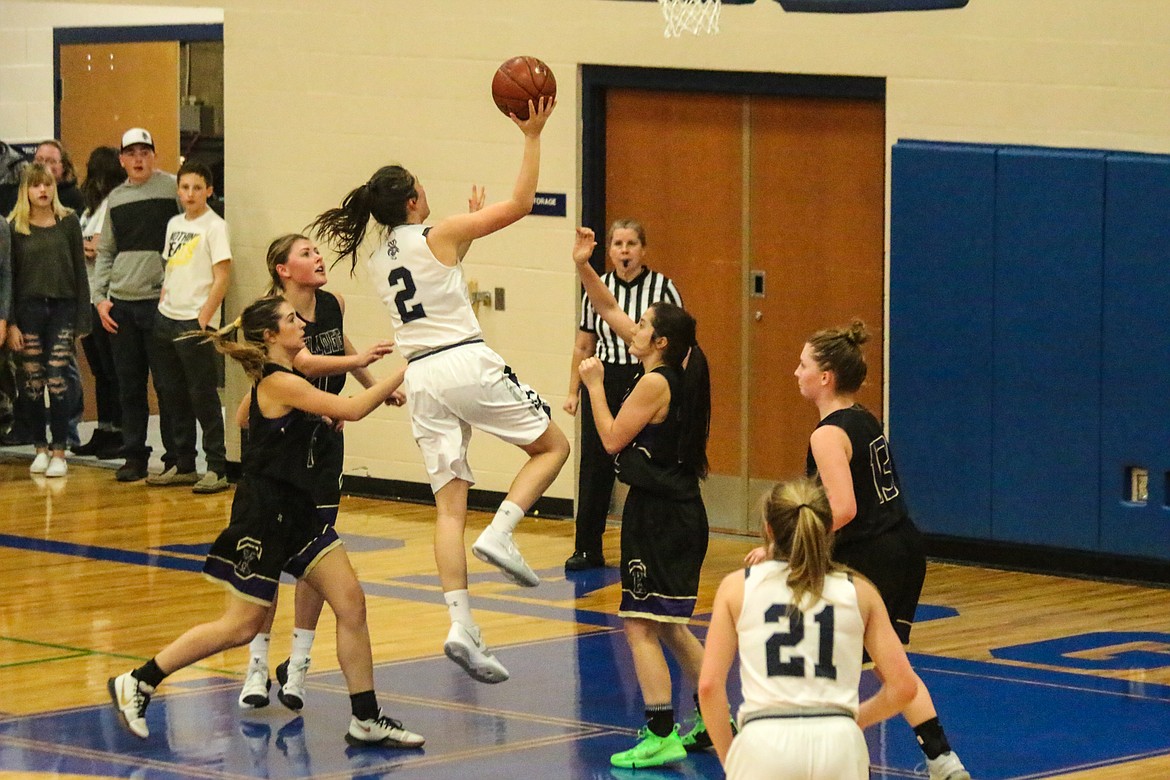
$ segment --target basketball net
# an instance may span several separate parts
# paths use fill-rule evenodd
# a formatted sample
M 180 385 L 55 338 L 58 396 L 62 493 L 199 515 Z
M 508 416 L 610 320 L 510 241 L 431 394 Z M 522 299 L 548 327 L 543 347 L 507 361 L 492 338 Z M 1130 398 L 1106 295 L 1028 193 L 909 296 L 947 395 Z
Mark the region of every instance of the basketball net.
M 664 38 L 679 37 L 684 31 L 697 35 L 703 33 L 716 35 L 719 31 L 718 23 L 720 10 L 720 0 L 659 0 L 666 23 Z

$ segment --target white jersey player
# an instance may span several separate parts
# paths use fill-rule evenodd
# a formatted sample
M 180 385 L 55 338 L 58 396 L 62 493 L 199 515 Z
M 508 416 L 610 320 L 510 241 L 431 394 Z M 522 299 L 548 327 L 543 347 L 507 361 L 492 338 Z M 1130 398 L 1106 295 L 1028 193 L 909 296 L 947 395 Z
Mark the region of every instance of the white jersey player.
M 475 479 L 466 458 L 472 428 L 479 428 L 521 448 L 528 456 L 491 522 L 471 548 L 477 557 L 500 568 L 509 579 L 528 588 L 539 584 L 539 577 L 526 563 L 513 542 L 513 530 L 554 479 L 569 456 L 568 440 L 550 418 L 549 406 L 517 378 L 498 355 L 485 345 L 469 300 L 460 265 L 473 240 L 502 229 L 528 214 L 534 202 L 540 162 L 540 135 L 555 103 L 542 98 L 524 120 L 511 116 L 524 135 L 524 154 L 511 198 L 485 206 L 483 191 L 473 186 L 468 213 L 451 216 L 426 226 L 430 213 L 426 192 L 418 178 L 399 165 L 385 166 L 346 196 L 340 207 L 325 212 L 313 223 L 317 234 L 354 263 L 371 217 L 387 232 L 368 266 L 378 293 L 391 312 L 398 350 L 409 360 L 404 384 L 411 409 L 413 433 L 421 451 L 436 501 L 435 557 L 452 624 L 443 648 L 448 656 L 480 682 L 495 683 L 508 679 L 509 673 L 487 648 L 470 611 L 464 538 L 468 493 Z
M 767 778 L 774 780 L 868 780 L 869 758 L 862 728 L 897 714 L 917 691 L 913 672 L 876 589 L 866 579 L 839 569 L 831 561 L 831 516 L 824 492 L 816 482 L 806 478 L 775 486 L 765 505 L 765 534 L 773 559 L 726 576 L 716 596 L 699 685 L 700 703 L 709 734 L 730 779 Z M 738 715 L 740 731 L 732 740 L 726 684 L 729 670 L 738 653 L 744 701 Z M 870 654 L 884 684 L 874 696 L 858 704 L 858 690 L 863 646 Z

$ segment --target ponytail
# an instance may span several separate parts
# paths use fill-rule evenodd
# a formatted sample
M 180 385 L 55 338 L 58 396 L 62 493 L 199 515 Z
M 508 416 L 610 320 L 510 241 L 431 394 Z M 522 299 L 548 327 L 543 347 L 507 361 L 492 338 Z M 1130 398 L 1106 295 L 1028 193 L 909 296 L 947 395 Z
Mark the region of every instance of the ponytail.
M 256 384 L 263 376 L 263 369 L 268 360 L 264 339 L 265 334 L 279 331 L 280 307 L 287 304 L 281 296 L 265 296 L 248 305 L 237 319 L 216 331 L 189 331 L 178 338 L 198 338 L 201 343 L 211 343 L 216 350 L 240 363 L 248 377 Z M 237 339 L 237 335 L 242 332 L 244 340 L 241 344 Z
M 839 569 L 831 560 L 833 537 L 831 512 L 827 498 L 821 485 L 812 478 L 803 477 L 798 479 L 777 484 L 765 499 L 763 513 L 773 544 L 773 557 L 778 560 L 787 560 L 789 569 L 788 584 L 794 595 L 792 609 L 800 608 L 807 600 L 814 601 L 823 593 L 825 579 L 828 574 Z
M 691 349 L 685 364 L 682 387 L 682 425 L 680 435 L 680 460 L 694 471 L 701 480 L 708 475 L 709 467 L 706 449 L 710 430 L 711 408 L 709 367 L 705 354 L 696 343 Z
M 381 167 L 368 182 L 348 192 L 339 207 L 330 209 L 318 216 L 306 230 L 318 235 L 321 241 L 338 252 L 338 261 L 348 256 L 351 262 L 351 273 L 356 269 L 358 249 L 365 237 L 369 221 L 371 217 L 382 226 L 391 229 L 407 221 L 407 203 L 418 196 L 414 177 L 400 165 Z

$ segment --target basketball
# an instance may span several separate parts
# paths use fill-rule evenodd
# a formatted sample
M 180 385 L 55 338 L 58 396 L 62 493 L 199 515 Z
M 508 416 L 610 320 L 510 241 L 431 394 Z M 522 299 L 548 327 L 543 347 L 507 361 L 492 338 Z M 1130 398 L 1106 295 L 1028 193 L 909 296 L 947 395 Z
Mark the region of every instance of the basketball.
M 513 114 L 524 121 L 529 116 L 528 101 L 532 99 L 534 106 L 541 97 L 552 98 L 556 97 L 556 80 L 552 70 L 542 61 L 532 56 L 516 56 L 501 64 L 494 75 L 492 83 L 492 95 L 495 103 L 502 113 L 506 115 Z

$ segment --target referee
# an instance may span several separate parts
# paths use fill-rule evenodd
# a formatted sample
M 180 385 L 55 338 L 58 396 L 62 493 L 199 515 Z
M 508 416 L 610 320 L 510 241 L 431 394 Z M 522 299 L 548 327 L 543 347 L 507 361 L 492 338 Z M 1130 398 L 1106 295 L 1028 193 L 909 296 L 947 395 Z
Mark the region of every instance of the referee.
M 602 446 L 591 413 L 581 416 L 580 463 L 577 506 L 575 551 L 565 564 L 566 571 L 578 571 L 605 566 L 602 539 L 606 524 L 614 480 L 613 459 Z M 637 323 L 650 305 L 665 301 L 682 307 L 681 296 L 671 279 L 645 266 L 646 235 L 641 223 L 630 218 L 613 221 L 607 236 L 608 258 L 614 269 L 601 277 L 625 313 Z M 583 296 L 582 313 L 571 362 L 569 387 L 564 410 L 574 416 L 581 405 L 588 409 L 588 392 L 579 380 L 578 367 L 583 358 L 595 356 L 605 365 L 604 390 L 611 413 L 616 415 L 625 395 L 640 372 L 640 363 L 628 353 L 627 346 L 595 312 L 587 297 Z

